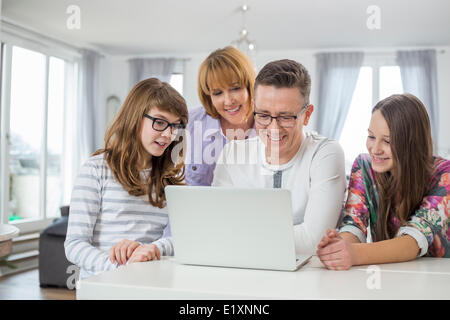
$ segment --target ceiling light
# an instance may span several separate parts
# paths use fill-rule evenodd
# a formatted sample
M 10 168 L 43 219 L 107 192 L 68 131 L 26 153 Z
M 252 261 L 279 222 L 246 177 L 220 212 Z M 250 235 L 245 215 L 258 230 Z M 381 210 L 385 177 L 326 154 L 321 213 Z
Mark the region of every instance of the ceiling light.
M 255 53 L 256 49 L 256 45 L 255 42 L 248 37 L 249 32 L 246 26 L 246 14 L 250 8 L 249 7 L 249 6 L 245 4 L 240 7 L 239 7 L 238 11 L 242 12 L 242 18 L 243 20 L 242 27 L 239 33 L 239 38 L 235 40 L 232 41 L 231 44 L 240 50 L 244 52 L 252 58 Z

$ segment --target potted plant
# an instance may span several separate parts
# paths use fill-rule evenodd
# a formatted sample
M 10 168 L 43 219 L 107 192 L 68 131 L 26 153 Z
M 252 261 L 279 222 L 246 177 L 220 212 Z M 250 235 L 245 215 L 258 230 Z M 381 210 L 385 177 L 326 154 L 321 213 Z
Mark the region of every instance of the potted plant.
M 19 234 L 19 230 L 17 227 L 6 224 L 0 224 L 0 267 L 6 266 L 6 267 L 15 269 L 17 267 L 9 262 L 8 259 L 9 256 L 12 251 L 12 246 L 13 242 L 12 239 Z

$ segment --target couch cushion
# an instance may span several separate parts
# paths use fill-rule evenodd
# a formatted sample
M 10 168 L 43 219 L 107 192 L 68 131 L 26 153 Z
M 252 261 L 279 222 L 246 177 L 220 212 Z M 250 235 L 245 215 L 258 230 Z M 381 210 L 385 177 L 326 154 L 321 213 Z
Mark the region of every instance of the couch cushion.
M 61 216 L 64 217 L 64 216 L 68 216 L 69 214 L 69 206 L 64 206 L 60 207 Z
M 68 217 L 63 217 L 55 220 L 53 224 L 52 224 L 42 231 L 42 234 L 65 237 L 67 232 L 68 221 Z

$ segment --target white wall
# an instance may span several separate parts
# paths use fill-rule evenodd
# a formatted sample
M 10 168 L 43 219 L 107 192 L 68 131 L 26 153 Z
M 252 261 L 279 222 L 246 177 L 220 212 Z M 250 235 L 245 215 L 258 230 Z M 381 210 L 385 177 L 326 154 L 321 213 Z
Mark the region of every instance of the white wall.
M 131 88 L 129 86 L 129 67 L 128 63 L 125 59 L 116 57 L 105 57 L 102 69 L 102 73 L 101 80 L 105 89 L 104 92 L 105 97 L 104 102 L 106 105 L 106 98 L 112 95 L 116 95 L 123 102 Z
M 105 57 L 102 67 L 102 82 L 105 89 L 103 90 L 105 95 L 103 101 L 106 102 L 106 98 L 110 95 L 117 95 L 123 103 L 123 101 L 131 88 L 129 88 L 129 68 L 127 60 L 130 57 Z M 197 92 L 197 73 L 200 65 L 204 59 L 208 56 L 209 52 L 188 54 L 182 56 L 186 59 L 184 63 L 184 76 L 183 95 L 187 103 L 189 109 L 197 107 L 201 105 Z M 274 60 L 287 58 L 296 60 L 305 65 L 311 75 L 313 83 L 311 95 L 311 100 L 315 102 L 316 88 L 314 85 L 315 73 L 314 51 L 296 50 L 290 51 L 273 51 L 259 52 L 254 61 L 258 71 L 268 62 Z
M 199 67 L 203 60 L 208 56 L 209 52 L 197 54 L 190 54 L 185 62 L 184 67 L 184 74 L 183 95 L 186 101 L 187 105 L 189 109 L 195 108 L 201 105 L 197 92 L 197 75 Z
M 439 133 L 440 137 L 437 143 L 439 153 L 450 153 L 450 117 L 450 47 L 439 47 L 437 58 L 438 80 L 440 132 Z M 315 54 L 319 50 L 292 50 L 288 51 L 259 51 L 255 57 L 254 62 L 258 71 L 269 61 L 287 58 L 295 60 L 303 64 L 309 71 L 312 79 L 311 102 L 313 105 L 317 105 L 317 79 L 315 58 Z M 104 64 L 105 68 L 103 73 L 105 90 L 104 89 L 105 96 L 104 101 L 106 101 L 106 97 L 113 94 L 118 96 L 123 101 L 128 93 L 129 87 L 129 70 L 126 58 L 114 57 L 107 57 Z M 200 106 L 200 102 L 197 94 L 197 75 L 198 69 L 201 63 L 207 56 L 209 52 L 204 53 L 186 54 L 182 57 L 187 58 L 184 64 L 184 82 L 183 95 L 190 109 Z M 315 131 L 316 125 L 316 119 L 313 115 L 307 129 Z M 393 51 L 399 48 L 392 48 Z M 326 51 L 335 51 L 331 49 Z
M 437 142 L 438 152 L 450 159 L 450 47 L 440 49 L 437 58 L 438 87 L 439 105 L 439 141 Z
M 100 67 L 100 88 L 99 109 L 96 114 L 97 119 L 96 136 L 96 149 L 103 148 L 104 146 L 104 136 L 108 124 L 107 123 L 106 104 L 108 97 L 113 95 L 119 97 L 121 104 L 124 101 L 130 89 L 129 84 L 129 68 L 128 63 L 125 59 L 110 56 L 106 56 L 101 60 Z

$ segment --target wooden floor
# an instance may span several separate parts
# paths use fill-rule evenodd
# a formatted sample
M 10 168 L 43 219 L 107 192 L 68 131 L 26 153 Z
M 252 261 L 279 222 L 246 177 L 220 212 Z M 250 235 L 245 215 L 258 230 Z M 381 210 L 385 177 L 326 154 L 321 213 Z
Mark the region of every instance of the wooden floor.
M 71 290 L 59 288 L 41 288 L 39 285 L 39 276 L 38 269 L 34 269 L 6 276 L 0 277 L 0 300 L 76 300 L 76 295 L 75 290 Z

